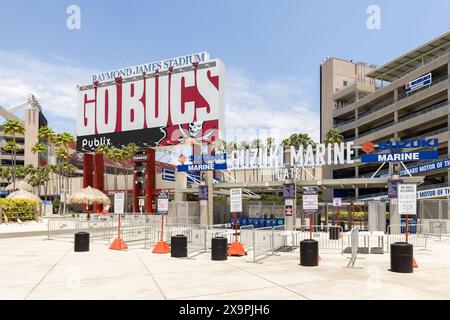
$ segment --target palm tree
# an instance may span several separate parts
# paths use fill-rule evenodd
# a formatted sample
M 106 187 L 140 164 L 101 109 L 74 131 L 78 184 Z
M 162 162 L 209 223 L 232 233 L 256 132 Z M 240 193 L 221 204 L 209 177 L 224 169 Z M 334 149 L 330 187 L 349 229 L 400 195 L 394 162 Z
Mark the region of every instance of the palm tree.
M 114 161 L 114 190 L 117 190 L 117 173 L 118 161 L 122 160 L 123 152 L 122 150 L 118 148 L 113 146 L 108 149 L 108 158 Z
M 344 141 L 344 137 L 338 129 L 334 128 L 332 128 L 326 133 L 325 140 L 324 142 L 327 144 L 339 143 Z
M 296 148 L 300 148 L 298 147 L 303 146 L 303 148 L 307 148 L 308 145 L 312 145 L 314 148 L 315 144 L 315 143 L 312 139 L 308 134 L 295 133 L 290 136 L 282 141 L 282 145 L 285 147 L 293 146 Z
M 16 156 L 18 149 L 18 147 L 16 143 L 16 135 L 18 134 L 22 134 L 22 136 L 25 132 L 25 129 L 24 124 L 20 121 L 13 119 L 11 119 L 6 121 L 3 125 L 3 129 L 6 135 L 7 134 L 11 134 L 13 137 L 13 146 L 15 146 L 11 149 L 12 153 L 12 161 L 13 169 L 12 174 L 13 182 L 13 186 L 15 189 L 16 171 Z
M 47 152 L 46 168 L 45 173 L 50 174 L 51 170 L 49 168 L 50 159 L 51 155 L 51 148 L 55 137 L 55 133 L 51 128 L 46 125 L 41 127 L 40 127 L 38 131 L 38 139 L 42 140 L 46 143 L 44 145 L 42 142 L 42 146 L 36 147 L 36 151 L 32 151 L 35 152 Z M 44 190 L 46 203 L 48 199 L 48 195 L 49 179 L 45 179 L 44 186 Z
M 63 169 L 64 174 L 65 172 L 66 184 L 65 193 L 67 199 L 67 192 L 70 191 L 70 185 L 69 180 L 70 176 L 74 175 L 75 174 L 77 169 L 76 166 L 67 162 L 63 162 L 65 163 L 62 163 Z M 67 208 L 66 204 L 67 200 L 66 202 L 65 200 L 63 210 L 63 214 L 65 214 L 67 210 L 65 209 Z
M 59 181 L 60 189 L 60 195 L 63 191 L 66 199 L 67 196 L 67 186 L 65 186 L 65 171 L 64 162 L 67 162 L 69 156 L 68 149 L 69 144 L 75 141 L 74 136 L 67 132 L 57 133 L 53 140 L 54 144 L 58 148 L 56 152 L 56 156 L 59 161 L 60 167 L 60 183 Z M 59 205 L 59 214 L 61 207 Z M 65 201 L 64 204 L 65 207 Z
M 105 144 L 101 144 L 96 148 L 95 153 L 99 155 L 107 156 L 109 147 Z M 105 163 L 103 171 L 104 177 L 104 182 L 106 182 L 106 189 L 110 189 L 108 187 L 108 181 L 106 165 Z M 104 159 L 103 160 L 104 162 Z
M 0 179 L 4 180 L 9 184 L 10 181 L 12 176 L 11 169 L 10 167 L 2 166 L 0 168 Z

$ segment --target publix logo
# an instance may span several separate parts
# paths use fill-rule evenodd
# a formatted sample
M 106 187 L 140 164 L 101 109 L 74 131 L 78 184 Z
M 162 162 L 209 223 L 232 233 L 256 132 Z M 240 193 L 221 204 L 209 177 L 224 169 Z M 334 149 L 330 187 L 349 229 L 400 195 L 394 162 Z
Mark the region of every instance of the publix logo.
M 376 144 L 371 141 L 367 141 L 359 147 L 365 152 L 361 156 L 361 162 L 364 163 L 392 162 L 411 161 L 438 159 L 438 154 L 437 149 L 439 142 L 437 138 L 432 139 L 416 139 L 412 140 L 386 141 L 380 142 Z M 429 149 L 432 148 L 435 150 L 431 151 L 412 151 L 402 152 L 403 149 Z M 376 150 L 381 151 L 380 153 L 370 154 Z
M 413 140 L 391 141 L 386 141 L 380 142 L 376 144 L 371 141 L 368 141 L 361 145 L 361 149 L 366 153 L 370 153 L 376 150 L 390 150 L 399 151 L 399 149 L 403 149 L 426 148 L 438 148 L 439 142 L 437 138 L 433 139 L 419 139 Z

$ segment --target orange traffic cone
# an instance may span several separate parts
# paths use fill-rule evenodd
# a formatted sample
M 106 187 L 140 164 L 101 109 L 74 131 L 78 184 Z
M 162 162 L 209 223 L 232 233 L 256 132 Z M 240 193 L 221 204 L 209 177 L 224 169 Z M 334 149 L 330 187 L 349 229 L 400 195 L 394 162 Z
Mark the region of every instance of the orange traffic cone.
M 413 259 L 413 268 L 418 268 L 418 265 L 414 257 Z
M 169 245 L 167 243 L 163 241 L 159 241 L 155 246 L 152 252 L 153 253 L 162 254 L 171 253 Z
M 236 256 L 242 256 L 247 254 L 244 248 L 240 242 L 238 241 L 236 241 L 232 243 L 227 252 L 229 254 L 227 255 Z
M 128 248 L 126 244 L 122 239 L 118 237 L 119 238 L 114 239 L 114 240 L 111 245 L 109 249 L 114 250 L 127 250 Z

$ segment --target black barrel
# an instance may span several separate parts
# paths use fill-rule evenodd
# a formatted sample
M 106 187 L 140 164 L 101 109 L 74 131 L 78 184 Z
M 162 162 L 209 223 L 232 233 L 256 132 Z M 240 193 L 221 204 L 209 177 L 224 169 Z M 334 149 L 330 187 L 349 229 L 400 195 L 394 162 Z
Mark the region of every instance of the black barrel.
M 339 227 L 337 226 L 332 226 L 330 227 L 329 228 L 329 239 L 332 240 L 338 240 L 339 238 L 339 234 L 338 236 L 339 231 Z
M 309 239 L 305 239 L 305 240 L 300 241 L 300 265 L 305 266 L 318 266 L 318 260 L 319 254 L 318 241 Z
M 211 250 L 211 260 L 220 261 L 227 260 L 227 238 L 223 237 L 214 237 L 213 239 L 212 237 Z
M 183 235 L 177 235 L 171 237 L 171 257 L 175 257 L 178 258 L 183 257 L 187 257 L 187 237 Z
M 391 266 L 390 271 L 394 272 L 403 273 L 413 273 L 413 245 L 405 242 L 396 242 L 391 244 L 390 248 L 391 252 L 390 255 Z
M 74 251 L 77 252 L 84 252 L 89 251 L 90 238 L 90 234 L 86 232 L 77 232 L 76 234 L 75 232 L 74 243 Z

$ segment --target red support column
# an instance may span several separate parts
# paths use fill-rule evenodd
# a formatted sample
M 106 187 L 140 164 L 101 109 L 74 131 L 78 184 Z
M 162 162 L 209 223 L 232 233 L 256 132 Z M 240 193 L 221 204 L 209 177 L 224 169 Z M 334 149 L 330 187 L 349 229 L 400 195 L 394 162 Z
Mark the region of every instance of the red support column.
M 89 186 L 93 186 L 93 155 L 88 153 L 84 153 L 83 156 L 83 188 L 85 188 Z M 84 206 L 83 211 L 86 212 L 90 209 L 86 206 Z
M 156 172 L 155 153 L 155 149 L 147 149 L 146 152 L 147 156 L 146 171 L 146 211 L 150 213 L 154 212 L 152 204 L 154 203 L 155 196 L 156 190 L 155 192 L 156 182 Z
M 103 192 L 104 192 L 104 156 L 101 154 L 95 154 L 94 157 L 94 166 L 93 187 Z M 98 212 L 102 211 L 103 207 L 104 206 L 100 204 L 96 204 L 93 206 L 94 212 Z

